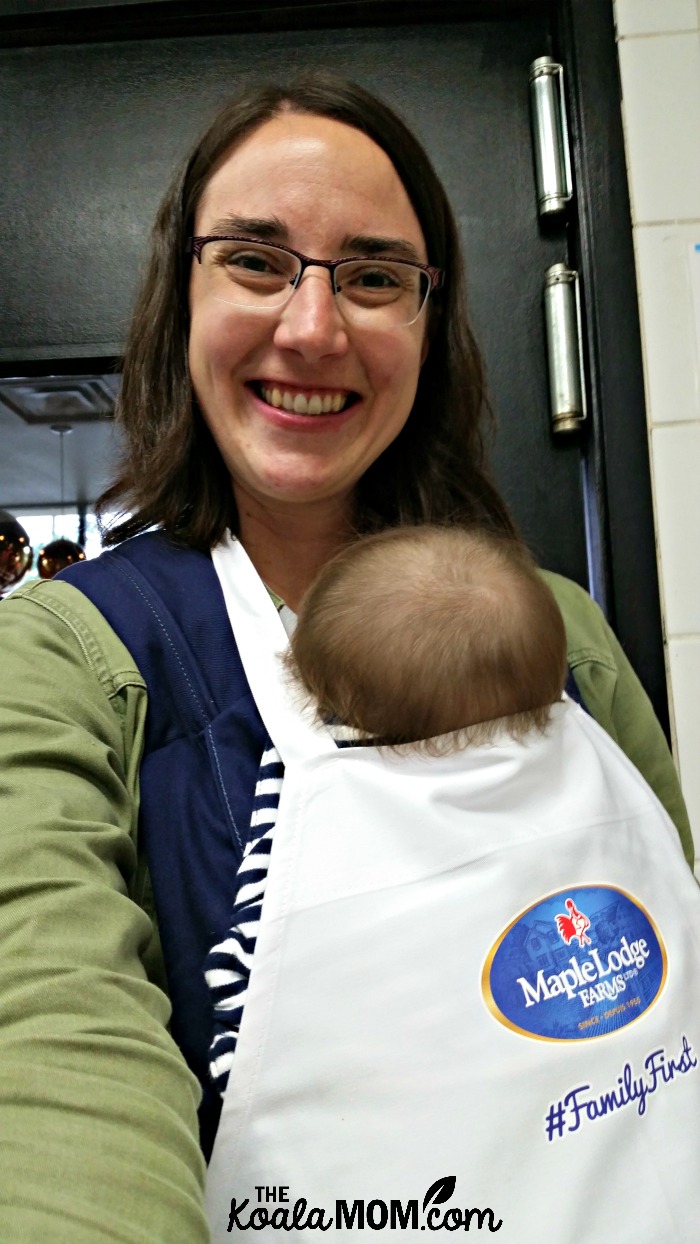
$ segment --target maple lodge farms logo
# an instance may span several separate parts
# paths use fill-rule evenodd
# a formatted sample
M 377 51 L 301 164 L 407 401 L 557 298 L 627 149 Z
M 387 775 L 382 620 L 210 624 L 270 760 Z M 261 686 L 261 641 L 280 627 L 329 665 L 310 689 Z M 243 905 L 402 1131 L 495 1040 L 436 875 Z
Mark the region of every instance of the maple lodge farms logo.
M 651 917 L 631 895 L 613 887 L 591 885 L 559 891 L 543 898 L 515 918 L 489 951 L 482 975 L 482 991 L 486 1004 L 499 1022 L 525 1036 L 554 1041 L 580 1040 L 605 1035 L 633 1022 L 655 1003 L 665 983 L 667 964 L 665 947 Z

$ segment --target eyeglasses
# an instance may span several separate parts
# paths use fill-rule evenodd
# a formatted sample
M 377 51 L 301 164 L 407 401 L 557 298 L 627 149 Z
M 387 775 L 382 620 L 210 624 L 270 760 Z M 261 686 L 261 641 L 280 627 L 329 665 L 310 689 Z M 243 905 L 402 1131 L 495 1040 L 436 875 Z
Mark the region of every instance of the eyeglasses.
M 189 238 L 186 249 L 201 265 L 213 296 L 226 303 L 246 310 L 277 311 L 286 305 L 299 285 L 304 272 L 310 266 L 324 268 L 329 272 L 332 289 L 343 317 L 350 323 L 385 328 L 409 326 L 417 320 L 430 294 L 441 286 L 444 277 L 440 269 L 403 260 L 379 257 L 361 257 L 332 260 L 313 259 L 285 246 L 254 241 L 243 237 L 210 235 Z

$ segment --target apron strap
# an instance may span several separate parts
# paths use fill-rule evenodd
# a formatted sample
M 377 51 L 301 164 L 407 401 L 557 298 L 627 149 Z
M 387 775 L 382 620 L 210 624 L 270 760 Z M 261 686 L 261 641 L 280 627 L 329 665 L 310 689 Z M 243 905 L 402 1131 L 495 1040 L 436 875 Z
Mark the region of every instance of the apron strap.
M 288 646 L 288 639 L 275 605 L 240 541 L 227 534 L 223 541 L 212 549 L 212 561 L 222 589 L 224 600 L 244 670 L 261 718 L 285 765 L 336 751 L 336 746 L 329 730 L 316 721 L 312 708 L 304 704 L 287 677 L 280 658 Z

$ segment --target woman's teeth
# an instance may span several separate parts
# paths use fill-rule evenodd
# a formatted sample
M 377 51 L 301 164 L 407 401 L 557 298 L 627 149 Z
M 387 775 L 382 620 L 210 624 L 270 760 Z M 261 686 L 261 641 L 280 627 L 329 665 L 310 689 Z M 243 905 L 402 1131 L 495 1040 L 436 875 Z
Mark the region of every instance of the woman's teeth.
M 336 413 L 341 411 L 346 405 L 349 395 L 345 393 L 327 394 L 323 395 L 313 394 L 309 397 L 299 393 L 293 395 L 286 391 L 282 391 L 275 387 L 271 389 L 261 386 L 261 392 L 264 399 L 268 404 L 276 408 L 299 414 L 310 415 L 318 415 L 332 412 Z

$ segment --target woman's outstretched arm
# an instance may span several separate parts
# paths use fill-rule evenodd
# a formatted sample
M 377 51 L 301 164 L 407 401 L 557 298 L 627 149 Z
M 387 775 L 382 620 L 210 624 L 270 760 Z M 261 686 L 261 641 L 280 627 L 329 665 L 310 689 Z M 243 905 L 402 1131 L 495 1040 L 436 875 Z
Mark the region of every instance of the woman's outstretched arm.
M 167 1031 L 170 1003 L 154 981 L 159 956 L 151 922 L 134 899 L 138 877 L 136 843 L 138 772 L 146 708 L 145 686 L 128 653 L 91 604 L 69 584 L 43 583 L 26 589 L 0 604 L 0 1027 L 0 1239 L 19 1244 L 104 1244 L 204 1244 L 209 1239 L 202 1206 L 203 1163 L 198 1145 L 196 1111 L 200 1089 Z

